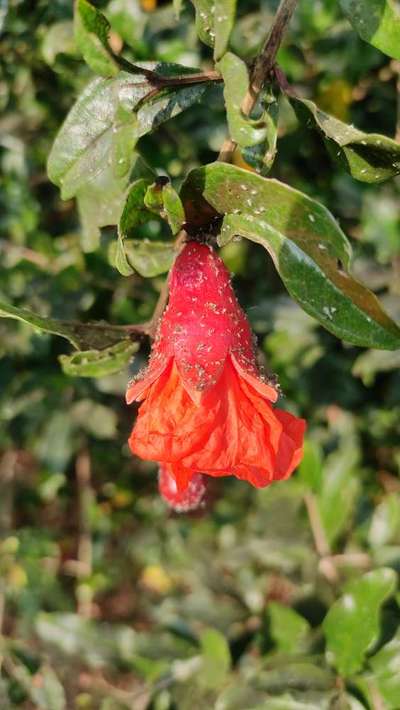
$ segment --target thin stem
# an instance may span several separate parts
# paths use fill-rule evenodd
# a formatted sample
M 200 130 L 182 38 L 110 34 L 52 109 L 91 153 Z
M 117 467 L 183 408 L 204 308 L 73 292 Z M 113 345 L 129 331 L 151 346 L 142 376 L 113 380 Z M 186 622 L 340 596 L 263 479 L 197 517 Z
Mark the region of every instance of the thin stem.
M 281 0 L 268 37 L 261 52 L 256 59 L 253 69 L 251 77 L 250 93 L 252 93 L 256 100 L 251 105 L 250 110 L 252 109 L 269 73 L 274 66 L 277 54 L 285 32 L 293 15 L 298 0 Z
M 243 101 L 241 108 L 242 112 L 245 116 L 249 116 L 255 105 L 262 89 L 275 65 L 276 57 L 285 32 L 296 7 L 298 0 L 281 0 L 280 4 L 277 11 L 269 34 L 260 53 L 255 60 L 250 75 L 249 89 Z M 229 161 L 236 147 L 236 142 L 228 138 L 221 148 L 218 160 L 223 161 Z
M 78 614 L 85 618 L 91 618 L 92 614 L 92 597 L 88 585 L 82 584 L 83 580 L 92 574 L 92 540 L 90 520 L 92 501 L 93 503 L 93 491 L 91 485 L 91 464 L 89 450 L 85 449 L 78 454 L 76 462 L 76 475 L 78 490 L 79 514 L 79 535 L 77 557 L 78 563 L 77 572 L 78 580 L 76 592 L 78 610 Z
M 304 495 L 304 502 L 307 510 L 310 526 L 312 533 L 317 554 L 320 558 L 319 569 L 329 581 L 333 584 L 337 583 L 338 579 L 338 572 L 334 561 L 334 557 L 332 557 L 330 548 L 323 526 L 315 497 L 311 492 Z
M 395 61 L 391 64 L 393 64 L 396 77 L 396 83 L 397 105 L 397 116 L 396 121 L 395 140 L 400 143 L 400 61 Z
M 169 275 L 168 275 L 161 290 L 158 301 L 154 310 L 153 315 L 148 324 L 145 332 L 150 338 L 154 339 L 157 331 L 159 322 L 168 301 L 169 289 Z M 178 235 L 175 241 L 174 247 L 177 257 L 187 239 L 187 234 L 185 230 L 181 230 Z

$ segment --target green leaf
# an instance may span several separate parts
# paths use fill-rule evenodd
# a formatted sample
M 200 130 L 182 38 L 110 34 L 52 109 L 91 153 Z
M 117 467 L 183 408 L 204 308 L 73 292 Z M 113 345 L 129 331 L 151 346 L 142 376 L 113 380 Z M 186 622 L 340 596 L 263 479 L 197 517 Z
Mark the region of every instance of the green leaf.
M 234 23 L 236 11 L 236 0 L 192 0 L 196 14 L 195 24 L 197 33 L 201 41 L 207 45 L 214 48 L 214 60 L 220 59 L 225 52 L 227 48 L 230 36 Z
M 48 161 L 48 177 L 61 188 L 62 199 L 68 199 L 79 193 L 82 188 L 100 175 L 110 171 L 115 179 L 125 177 L 129 172 L 133 155 L 133 150 L 137 137 L 137 120 L 133 112 L 137 103 L 144 98 L 149 89 L 148 85 L 142 85 L 145 80 L 144 75 L 133 76 L 122 71 L 117 78 L 109 80 L 97 78 L 88 84 L 68 114 L 54 142 Z M 126 143 L 131 135 L 131 140 Z
M 369 183 L 381 182 L 400 173 L 400 144 L 384 135 L 365 133 L 320 110 L 312 101 L 289 96 L 292 105 L 298 118 L 308 126 L 316 128 L 322 135 L 331 156 L 339 162 L 341 166 L 355 178 L 361 181 Z
M 384 311 L 375 295 L 347 273 L 351 251 L 348 241 L 335 220 L 325 207 L 302 193 L 278 181 L 264 178 L 231 165 L 215 163 L 191 172 L 183 186 L 181 196 L 185 206 L 187 221 L 196 227 L 220 214 L 226 214 L 219 239 L 220 245 L 224 245 L 236 235 L 241 235 L 264 246 L 270 254 L 287 290 L 303 309 L 339 338 L 361 346 L 389 349 L 400 348 L 400 330 Z
M 71 355 L 61 355 L 59 359 L 63 370 L 67 375 L 83 377 L 101 377 L 118 372 L 128 365 L 133 355 L 138 349 L 138 344 L 127 340 L 124 340 L 110 347 L 103 350 L 92 350 L 76 352 Z
M 231 657 L 228 644 L 224 636 L 216 630 L 209 628 L 201 634 L 200 641 L 202 660 L 202 666 L 199 672 L 198 678 L 200 683 L 209 688 L 218 688 L 222 686 L 225 681 L 231 666 Z
M 83 57 L 86 62 L 95 73 L 107 77 L 114 76 L 119 72 L 119 67 L 108 44 L 108 36 L 110 28 L 110 24 L 104 15 L 87 0 L 75 0 L 74 24 L 75 42 Z
M 118 421 L 116 413 L 110 408 L 89 399 L 82 399 L 72 405 L 70 412 L 71 420 L 75 426 L 79 431 L 83 430 L 98 439 L 114 439 L 116 435 Z
M 35 629 L 39 639 L 65 656 L 75 658 L 79 663 L 85 662 L 91 667 L 97 668 L 118 661 L 131 661 L 136 651 L 136 634 L 130 627 L 113 624 L 98 623 L 84 619 L 74 613 L 46 613 L 42 612 L 36 616 Z
M 149 219 L 151 210 L 168 218 L 169 223 L 175 228 L 183 221 L 184 214 L 180 199 L 173 189 L 169 190 L 167 185 L 162 186 L 156 182 L 149 186 L 149 179 L 139 179 L 132 184 L 123 210 L 119 224 L 117 245 L 110 250 L 110 259 L 123 276 L 128 276 L 136 271 L 145 277 L 153 277 L 169 271 L 174 255 L 173 243 L 144 240 L 127 239 L 128 235 L 134 235 L 136 227 Z M 167 207 L 163 204 L 163 200 L 167 202 Z
M 137 170 L 138 157 L 134 152 L 137 139 L 187 108 L 200 98 L 206 89 L 207 84 L 185 86 L 161 91 L 149 101 L 138 105 L 152 89 L 144 74 L 133 75 L 122 72 L 113 79 L 95 79 L 86 87 L 69 113 L 54 142 L 48 161 L 48 173 L 51 180 L 61 188 L 61 195 L 64 200 L 77 196 L 83 229 L 83 246 L 85 251 L 91 251 L 98 246 L 101 227 L 118 223 L 122 212 L 129 184 L 132 179 L 143 176 L 143 169 Z M 147 62 L 142 67 L 168 77 L 186 75 L 197 71 L 176 65 Z
M 149 183 L 149 180 L 145 178 L 139 178 L 130 186 L 119 224 L 119 231 L 125 238 L 133 235 L 135 228 L 146 222 L 149 218 L 149 213 L 144 201 Z
M 320 490 L 323 477 L 323 473 L 322 454 L 321 449 L 317 443 L 308 439 L 304 442 L 304 454 L 297 473 L 297 478 L 303 482 L 311 491 L 316 492 Z
M 354 28 L 359 33 L 360 37 L 386 54 L 396 59 L 400 60 L 400 13 L 398 3 L 394 0 L 339 0 L 343 11 Z
M 400 631 L 369 660 L 369 664 L 373 672 L 371 679 L 372 683 L 376 684 L 388 710 L 397 710 L 400 706 Z
M 317 502 L 322 523 L 328 542 L 332 545 L 336 540 L 350 525 L 360 485 L 357 469 L 359 458 L 359 449 L 353 436 L 349 435 L 345 440 L 341 441 L 339 447 L 326 458 L 324 464 L 321 488 L 317 496 Z
M 352 370 L 353 375 L 361 378 L 365 386 L 370 386 L 374 384 L 377 374 L 383 372 L 388 372 L 393 370 L 397 370 L 400 366 L 400 351 L 388 352 L 383 352 L 375 350 L 370 350 L 358 356 L 354 362 Z
M 236 0 L 215 0 L 213 18 L 213 23 L 215 36 L 214 45 L 214 59 L 218 60 L 223 56 L 227 49 L 231 32 L 234 26 L 236 11 Z
M 332 672 L 325 668 L 320 667 L 309 661 L 307 657 L 297 660 L 290 659 L 283 657 L 281 662 L 277 662 L 276 667 L 260 671 L 257 675 L 255 686 L 267 692 L 282 693 L 291 689 L 304 691 L 309 690 L 327 690 L 334 687 L 335 680 Z
M 261 103 L 264 108 L 262 118 L 266 126 L 266 134 L 265 139 L 256 145 L 243 148 L 242 153 L 244 160 L 258 172 L 265 176 L 269 172 L 274 162 L 277 151 L 279 104 L 277 99 L 271 90 L 263 90 L 261 98 Z
M 123 241 L 123 246 L 121 246 L 121 241 L 111 247 L 110 252 L 110 261 L 123 275 L 128 276 L 136 272 L 146 278 L 153 278 L 169 271 L 175 258 L 174 245 L 172 242 L 151 241 L 146 239 L 142 240 L 134 240 L 128 239 Z M 123 249 L 124 263 L 122 261 L 120 249 Z
M 130 187 L 119 222 L 118 229 L 118 239 L 115 253 L 111 255 L 112 260 L 115 266 L 122 275 L 127 276 L 131 275 L 134 271 L 127 258 L 125 248 L 125 240 L 130 234 L 134 234 L 134 230 L 149 219 L 149 213 L 147 207 L 144 202 L 149 180 L 144 178 L 139 178 Z
M 41 49 L 43 58 L 48 65 L 53 65 L 58 54 L 76 55 L 76 47 L 74 38 L 73 21 L 65 20 L 53 24 L 48 30 L 43 40 L 42 47 Z
M 177 20 L 179 20 L 180 16 L 182 10 L 183 0 L 172 0 L 173 7 L 175 14 Z
M 380 568 L 366 574 L 362 577 L 351 582 L 347 587 L 344 595 L 333 604 L 323 622 L 323 627 L 326 638 L 328 658 L 335 666 L 341 675 L 348 677 L 360 670 L 363 664 L 366 653 L 372 644 L 377 640 L 379 633 L 379 621 L 380 609 L 385 600 L 392 594 L 396 586 L 396 573 L 390 568 Z
M 180 198 L 178 194 L 170 183 L 163 185 L 162 194 L 165 215 L 173 235 L 176 235 L 180 231 L 185 220 L 185 212 Z
M 394 543 L 398 540 L 398 536 L 400 532 L 400 496 L 394 493 L 386 496 L 382 502 L 375 508 L 368 533 L 368 541 L 372 547 L 379 547 L 387 544 Z
M 264 119 L 254 120 L 247 117 L 242 113 L 241 106 L 249 87 L 249 79 L 247 66 L 241 59 L 228 51 L 218 64 L 217 67 L 221 73 L 224 80 L 224 96 L 227 113 L 227 117 L 230 137 L 241 147 L 253 146 L 263 141 L 266 136 L 266 125 Z
M 69 340 L 73 346 L 79 350 L 89 349 L 99 349 L 118 343 L 124 335 L 124 331 L 119 328 L 105 323 L 76 323 L 48 318 L 41 317 L 27 309 L 22 308 L 18 308 L 4 302 L 0 302 L 0 317 L 16 319 L 26 323 L 39 330 L 63 337 Z
M 130 176 L 135 160 L 134 147 L 137 140 L 135 116 L 132 112 L 134 106 L 146 93 L 146 87 L 135 87 L 136 77 L 124 74 L 112 80 L 95 79 L 86 87 L 69 113 L 54 142 L 48 161 L 48 173 L 51 180 L 61 188 L 61 195 L 64 200 L 77 195 L 85 238 L 83 246 L 86 252 L 97 247 L 100 234 L 100 227 L 118 222 Z
M 195 10 L 195 22 L 197 34 L 202 42 L 211 47 L 214 47 L 215 39 L 214 24 L 213 17 L 215 5 L 215 0 L 191 0 Z
M 34 683 L 30 682 L 31 689 L 30 694 L 31 700 L 35 703 L 38 708 L 43 708 L 43 710 L 65 710 L 67 703 L 63 687 L 59 679 L 54 671 L 50 666 L 46 665 L 41 667 L 38 675 L 40 682 Z
M 162 123 L 174 117 L 194 104 L 199 102 L 208 87 L 211 83 L 203 82 L 190 85 L 165 89 L 141 105 L 137 113 L 138 126 L 137 130 L 138 138 L 154 130 Z M 178 67 L 178 65 L 171 65 L 179 68 L 179 75 L 197 73 L 198 70 L 188 70 L 184 67 Z M 169 65 L 157 65 L 156 70 L 159 74 L 161 68 Z M 165 71 L 165 75 L 170 76 L 172 74 Z
M 172 186 L 170 182 L 163 182 L 157 181 L 148 187 L 144 200 L 145 205 L 152 211 L 159 215 L 168 222 L 174 236 L 180 231 L 185 220 L 185 214 L 183 206 L 179 196 Z
M 267 608 L 270 619 L 270 627 L 271 635 L 276 644 L 279 651 L 286 653 L 294 653 L 302 651 L 305 639 L 309 630 L 309 623 L 293 609 L 277 602 L 269 602 Z

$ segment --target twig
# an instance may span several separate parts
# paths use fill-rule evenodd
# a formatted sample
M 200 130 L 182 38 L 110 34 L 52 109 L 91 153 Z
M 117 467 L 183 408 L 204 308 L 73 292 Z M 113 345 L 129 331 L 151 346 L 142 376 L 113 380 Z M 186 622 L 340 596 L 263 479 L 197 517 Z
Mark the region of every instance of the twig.
M 330 582 L 334 584 L 339 580 L 338 573 L 325 533 L 320 516 L 315 497 L 311 492 L 304 495 L 304 502 L 307 510 L 308 516 L 316 550 L 320 558 L 319 569 Z
M 271 72 L 274 67 L 277 54 L 285 32 L 296 7 L 298 0 L 281 0 L 268 36 L 260 53 L 256 58 L 250 73 L 250 78 L 249 89 L 243 101 L 241 108 L 242 112 L 245 116 L 249 116 L 257 102 L 260 93 Z M 222 145 L 218 159 L 225 162 L 229 161 L 236 147 L 236 142 L 230 139 L 226 139 Z
M 393 61 L 392 64 L 396 77 L 396 84 L 397 106 L 397 116 L 396 121 L 395 140 L 400 143 L 400 61 Z
M 79 512 L 79 535 L 77 557 L 78 563 L 76 575 L 78 579 L 76 592 L 77 600 L 77 608 L 78 614 L 85 618 L 91 618 L 92 614 L 92 596 L 87 585 L 82 586 L 82 580 L 90 575 L 92 571 L 92 542 L 90 520 L 91 508 L 93 500 L 93 492 L 91 486 L 91 463 L 88 450 L 84 449 L 78 455 L 76 461 L 76 475 L 78 490 Z
M 151 319 L 145 323 L 128 326 L 124 326 L 125 330 L 131 334 L 143 334 L 149 336 L 152 340 L 155 337 L 160 319 L 167 304 L 169 291 L 169 275 L 167 277 L 160 292 L 158 300 Z M 182 229 L 175 240 L 174 247 L 177 257 L 187 239 L 187 235 L 186 231 Z

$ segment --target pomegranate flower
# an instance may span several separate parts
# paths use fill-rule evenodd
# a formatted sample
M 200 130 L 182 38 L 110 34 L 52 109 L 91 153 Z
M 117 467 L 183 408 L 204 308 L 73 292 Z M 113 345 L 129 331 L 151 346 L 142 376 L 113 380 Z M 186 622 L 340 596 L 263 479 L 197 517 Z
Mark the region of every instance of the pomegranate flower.
M 194 473 L 190 480 L 186 489 L 182 491 L 178 489 L 176 481 L 174 477 L 170 472 L 169 467 L 165 464 L 161 463 L 159 468 L 158 485 L 160 494 L 166 504 L 174 511 L 178 513 L 184 513 L 194 511 L 204 507 L 206 503 L 207 487 L 205 477 L 199 473 Z
M 158 461 L 175 480 L 178 493 L 183 493 L 198 473 L 217 477 L 232 475 L 257 487 L 264 487 L 274 481 L 288 478 L 301 460 L 305 422 L 289 413 L 271 406 L 278 398 L 276 386 L 261 375 L 257 366 L 253 339 L 249 323 L 234 294 L 228 273 L 222 261 L 209 246 L 189 241 L 178 257 L 171 272 L 169 302 L 160 323 L 147 370 L 127 387 L 127 402 L 142 401 L 129 442 L 132 452 L 144 459 Z

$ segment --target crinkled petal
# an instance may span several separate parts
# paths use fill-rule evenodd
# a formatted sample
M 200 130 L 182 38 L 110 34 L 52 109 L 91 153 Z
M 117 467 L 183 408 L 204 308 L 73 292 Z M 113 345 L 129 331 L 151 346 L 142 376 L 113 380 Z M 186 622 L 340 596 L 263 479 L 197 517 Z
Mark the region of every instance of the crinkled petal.
M 140 407 L 138 418 L 130 439 L 130 445 L 133 452 L 146 459 L 169 463 L 179 490 L 185 490 L 193 474 L 199 472 L 213 476 L 233 475 L 258 487 L 266 486 L 274 480 L 288 477 L 300 461 L 305 422 L 286 412 L 272 408 L 269 401 L 246 380 L 240 377 L 229 356 L 226 361 L 223 373 L 217 383 L 207 391 L 199 404 L 194 403 L 182 383 L 175 361 L 149 389 L 145 402 Z
M 137 420 L 129 441 L 132 452 L 144 459 L 155 460 L 162 462 L 176 462 L 195 451 L 199 450 L 205 443 L 212 425 L 213 418 L 211 413 L 195 405 L 182 384 L 176 365 L 173 361 L 163 375 L 150 386 L 145 400 L 139 410 Z
M 236 357 L 231 354 L 232 362 L 239 376 L 249 384 L 261 395 L 270 401 L 274 403 L 278 400 L 279 394 L 275 385 L 261 379 L 260 376 L 255 367 L 251 368 L 244 367 Z
M 128 405 L 135 401 L 139 401 L 145 398 L 147 391 L 150 387 L 163 373 L 167 368 L 172 359 L 158 354 L 150 359 L 149 365 L 145 372 L 141 376 L 139 375 L 135 380 L 128 384 L 126 395 L 126 401 Z

